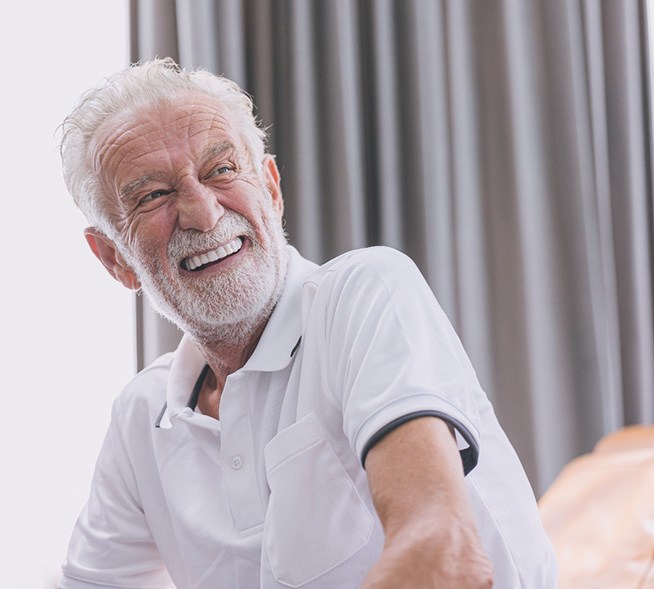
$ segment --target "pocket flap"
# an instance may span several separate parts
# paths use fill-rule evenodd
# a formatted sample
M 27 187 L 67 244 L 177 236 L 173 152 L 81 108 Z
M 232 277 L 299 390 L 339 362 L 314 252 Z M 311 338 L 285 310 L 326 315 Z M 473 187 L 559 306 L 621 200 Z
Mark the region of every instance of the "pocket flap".
M 296 454 L 325 438 L 325 431 L 314 413 L 310 413 L 292 425 L 278 433 L 264 448 L 264 454 L 267 472 L 270 473 L 284 461 L 291 458 Z

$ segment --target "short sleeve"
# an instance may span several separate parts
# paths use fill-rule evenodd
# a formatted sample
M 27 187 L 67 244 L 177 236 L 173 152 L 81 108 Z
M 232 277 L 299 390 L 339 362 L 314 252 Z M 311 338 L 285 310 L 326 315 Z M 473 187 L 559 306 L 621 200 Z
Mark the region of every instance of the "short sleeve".
M 111 423 L 99 455 L 91 487 L 90 497 L 75 525 L 66 558 L 63 564 L 63 577 L 59 584 L 60 589 L 89 589 L 125 587 L 149 589 L 175 588 L 161 560 L 150 532 L 144 513 L 139 504 L 136 482 L 124 449 L 115 408 Z
M 333 269 L 323 296 L 327 297 L 327 344 L 331 390 L 342 405 L 345 432 L 353 449 L 362 460 L 371 443 L 387 428 L 411 416 L 434 415 L 448 421 L 455 429 L 464 467 L 467 472 L 476 464 L 479 447 L 479 415 L 477 407 L 480 398 L 485 398 L 470 362 L 453 328 L 415 264 L 406 256 L 390 248 L 377 247 L 359 251 L 347 259 L 347 263 Z M 318 297 L 326 284 L 321 284 Z

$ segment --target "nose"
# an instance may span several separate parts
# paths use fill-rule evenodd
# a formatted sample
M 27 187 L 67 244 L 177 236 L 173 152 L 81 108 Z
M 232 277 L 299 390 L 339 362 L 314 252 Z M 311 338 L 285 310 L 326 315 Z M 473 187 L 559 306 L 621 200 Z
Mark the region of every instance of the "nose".
M 225 212 L 223 207 L 219 201 L 218 196 L 214 191 L 207 187 L 197 180 L 194 180 L 185 184 L 184 187 L 179 189 L 177 205 L 178 224 L 182 230 L 195 229 L 204 232 L 209 231 L 214 228 L 216 224 Z

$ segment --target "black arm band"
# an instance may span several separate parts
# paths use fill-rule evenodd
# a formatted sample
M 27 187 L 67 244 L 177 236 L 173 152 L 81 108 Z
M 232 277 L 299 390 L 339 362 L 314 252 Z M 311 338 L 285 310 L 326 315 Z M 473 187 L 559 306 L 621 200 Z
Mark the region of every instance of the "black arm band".
M 364 447 L 361 458 L 362 465 L 365 469 L 365 462 L 368 452 L 383 438 L 398 427 L 414 419 L 429 416 L 440 418 L 455 428 L 458 432 L 468 444 L 468 447 L 460 450 L 460 454 L 465 475 L 472 471 L 478 462 L 479 450 L 478 444 L 465 426 L 450 416 L 437 411 L 427 410 L 423 410 L 407 414 L 392 421 L 383 427 L 370 438 Z

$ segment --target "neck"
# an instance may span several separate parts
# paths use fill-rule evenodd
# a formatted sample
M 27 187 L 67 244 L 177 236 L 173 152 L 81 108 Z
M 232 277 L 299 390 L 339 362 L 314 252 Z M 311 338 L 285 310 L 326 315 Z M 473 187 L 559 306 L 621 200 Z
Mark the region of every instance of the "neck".
M 272 311 L 272 309 L 256 320 L 251 319 L 240 323 L 216 326 L 209 329 L 193 330 L 189 333 L 196 343 L 213 372 L 217 374 L 221 373 L 227 376 L 243 367 L 254 351 L 264 330 Z

